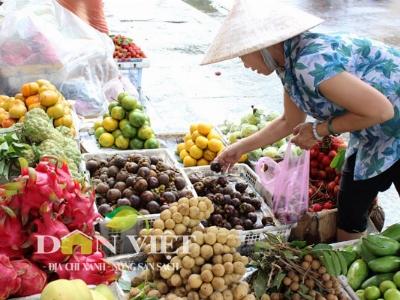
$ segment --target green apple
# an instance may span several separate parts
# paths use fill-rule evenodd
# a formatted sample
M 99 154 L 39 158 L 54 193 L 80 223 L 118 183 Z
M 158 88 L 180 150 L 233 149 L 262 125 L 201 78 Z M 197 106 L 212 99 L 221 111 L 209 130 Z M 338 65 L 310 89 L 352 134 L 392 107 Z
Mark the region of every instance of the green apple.
M 396 289 L 396 287 L 395 283 L 389 280 L 386 280 L 382 282 L 379 286 L 381 293 L 383 294 L 389 289 Z
M 370 286 L 365 289 L 365 291 L 364 295 L 366 300 L 377 300 L 381 295 L 381 293 L 378 287 L 374 286 Z

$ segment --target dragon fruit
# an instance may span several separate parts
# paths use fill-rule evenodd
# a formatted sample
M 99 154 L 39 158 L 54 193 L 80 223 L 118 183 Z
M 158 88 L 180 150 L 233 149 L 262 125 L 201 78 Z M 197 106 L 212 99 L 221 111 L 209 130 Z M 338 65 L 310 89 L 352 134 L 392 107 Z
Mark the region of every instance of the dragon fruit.
M 46 284 L 47 276 L 45 272 L 40 269 L 40 268 L 33 264 L 29 260 L 24 259 L 18 260 L 11 261 L 12 265 L 17 272 L 18 276 L 21 281 L 21 288 L 13 295 L 18 297 L 28 296 L 40 293 L 43 289 Z
M 60 240 L 66 235 L 69 234 L 69 230 L 63 223 L 52 217 L 52 213 L 49 211 L 42 213 L 42 219 L 36 219 L 33 223 L 37 229 L 31 235 L 30 239 L 34 247 L 35 251 L 31 258 L 33 261 L 47 265 L 50 263 L 59 263 L 64 262 L 68 257 L 60 252 L 62 251 L 59 249 L 53 253 L 47 253 L 53 249 L 53 241 L 49 238 L 44 238 L 44 249 L 46 253 L 41 253 L 37 253 L 38 249 L 37 240 L 38 235 L 46 235 L 54 237 Z
M 100 252 L 96 252 L 90 255 L 83 255 L 79 253 L 75 253 L 69 260 L 66 264 L 75 266 L 72 270 L 64 264 L 59 268 L 57 269 L 57 273 L 61 279 L 81 279 L 88 284 L 98 285 L 103 283 L 108 284 L 116 280 L 117 278 L 117 274 L 111 264 L 104 260 L 104 255 Z
M 18 276 L 16 271 L 11 263 L 9 258 L 4 255 L 0 255 L 0 275 L 1 273 L 0 280 L 0 300 L 7 299 L 11 295 L 16 293 L 20 289 L 21 285 L 21 280 Z
M 8 256 L 11 258 L 18 258 L 22 256 L 22 251 L 23 245 L 27 239 L 23 232 L 22 225 L 19 219 L 14 212 L 10 207 L 4 205 L 0 205 L 0 242 L 1 240 L 0 249 L 0 253 Z

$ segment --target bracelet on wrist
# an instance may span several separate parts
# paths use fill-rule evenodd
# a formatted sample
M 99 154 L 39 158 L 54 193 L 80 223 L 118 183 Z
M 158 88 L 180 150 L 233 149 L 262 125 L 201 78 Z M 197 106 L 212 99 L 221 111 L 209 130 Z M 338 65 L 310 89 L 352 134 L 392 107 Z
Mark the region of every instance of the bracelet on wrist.
M 339 134 L 334 131 L 333 126 L 333 118 L 332 118 L 328 120 L 327 127 L 329 135 L 335 136 L 339 136 Z
M 313 135 L 316 140 L 321 141 L 323 140 L 323 137 L 318 134 L 317 129 L 317 125 L 321 124 L 319 123 L 321 122 L 315 121 L 312 125 L 312 129 Z

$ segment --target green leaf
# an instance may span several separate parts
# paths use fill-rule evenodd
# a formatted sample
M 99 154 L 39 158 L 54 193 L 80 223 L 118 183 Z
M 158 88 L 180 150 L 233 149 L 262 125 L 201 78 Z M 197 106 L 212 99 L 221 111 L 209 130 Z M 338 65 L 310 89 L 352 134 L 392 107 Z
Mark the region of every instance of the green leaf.
M 5 162 L 6 161 L 2 160 L 0 162 L 0 175 L 3 174 L 5 166 Z
M 315 245 L 313 248 L 314 251 L 321 250 L 331 250 L 333 249 L 331 245 L 322 243 Z
M 287 275 L 283 272 L 279 272 L 274 279 L 273 284 L 272 282 L 273 287 L 275 287 L 279 290 L 281 286 L 283 280 L 286 276 Z
M 0 144 L 0 151 L 4 150 L 2 151 L 8 151 L 9 146 L 8 145 L 5 141 L 4 143 Z
M 290 242 L 290 246 L 298 249 L 301 249 L 307 246 L 307 242 L 303 241 L 297 241 L 299 240 Z
M 265 292 L 267 288 L 267 282 L 268 282 L 267 278 L 267 274 L 260 270 L 259 270 L 257 274 L 257 276 L 253 283 L 253 287 L 255 294 L 257 298 L 261 298 L 261 297 Z
M 3 174 L 7 181 L 9 178 L 9 174 L 10 164 L 6 164 L 3 170 Z

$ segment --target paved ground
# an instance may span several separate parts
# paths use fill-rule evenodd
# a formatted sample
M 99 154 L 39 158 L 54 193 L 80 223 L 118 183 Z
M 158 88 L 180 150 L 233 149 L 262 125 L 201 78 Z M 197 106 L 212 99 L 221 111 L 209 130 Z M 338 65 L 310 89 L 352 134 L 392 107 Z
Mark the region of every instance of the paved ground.
M 202 67 L 198 65 L 220 22 L 231 6 L 233 0 L 215 0 L 211 2 L 207 0 L 105 0 L 106 12 L 112 32 L 126 34 L 134 38 L 150 57 L 151 68 L 144 70 L 143 89 L 149 100 L 148 104 L 155 128 L 159 132 L 184 131 L 190 122 L 202 120 L 221 124 L 225 119 L 236 120 L 252 105 L 275 111 L 282 112 L 282 88 L 278 79 L 274 74 L 268 77 L 258 75 L 243 68 L 238 59 L 211 66 Z M 285 0 L 284 2 L 294 4 L 327 20 L 324 24 L 315 30 L 325 32 L 351 32 L 371 37 L 400 47 L 400 39 L 398 35 L 398 29 L 400 25 L 400 2 L 396 0 L 391 1 L 355 0 Z M 379 197 L 387 215 L 387 224 L 400 221 L 400 203 L 397 193 L 392 189 Z M 221 72 L 221 76 L 214 75 L 216 71 Z

